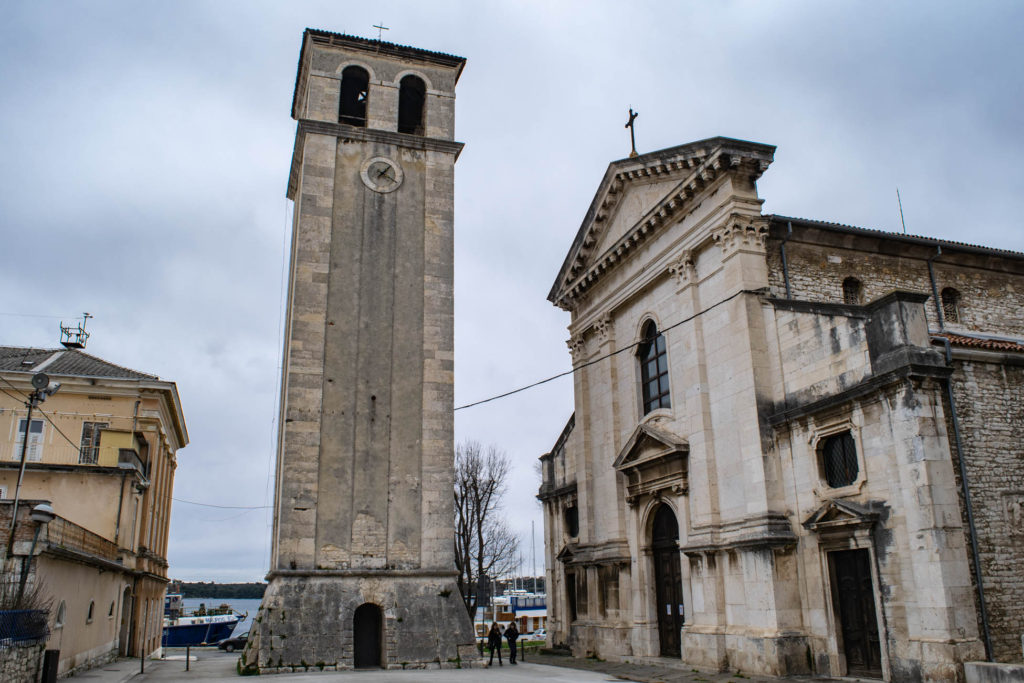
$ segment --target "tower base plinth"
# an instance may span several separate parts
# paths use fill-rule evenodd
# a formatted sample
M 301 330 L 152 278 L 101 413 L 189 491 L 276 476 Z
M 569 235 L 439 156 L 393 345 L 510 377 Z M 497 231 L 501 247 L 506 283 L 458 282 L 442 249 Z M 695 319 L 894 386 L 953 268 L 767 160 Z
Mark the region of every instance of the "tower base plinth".
M 466 668 L 480 665 L 471 623 L 452 576 L 421 572 L 383 571 L 320 571 L 273 572 L 239 664 L 241 673 L 290 673 L 298 671 L 345 670 L 356 668 Z

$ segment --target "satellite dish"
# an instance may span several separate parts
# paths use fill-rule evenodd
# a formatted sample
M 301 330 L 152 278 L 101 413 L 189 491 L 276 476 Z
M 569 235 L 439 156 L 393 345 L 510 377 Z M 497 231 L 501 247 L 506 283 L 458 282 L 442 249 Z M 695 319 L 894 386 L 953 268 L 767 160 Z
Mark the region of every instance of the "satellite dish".
M 46 388 L 49 384 L 50 380 L 47 374 L 41 372 L 34 375 L 31 381 L 32 384 L 35 389 L 40 390 Z

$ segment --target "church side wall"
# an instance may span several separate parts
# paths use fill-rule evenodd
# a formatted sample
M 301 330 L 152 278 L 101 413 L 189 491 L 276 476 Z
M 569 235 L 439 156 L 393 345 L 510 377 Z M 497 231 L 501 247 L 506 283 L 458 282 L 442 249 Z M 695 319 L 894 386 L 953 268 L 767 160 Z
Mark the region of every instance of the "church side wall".
M 1020 639 L 1024 631 L 1024 528 L 1024 440 L 1021 435 L 1024 424 L 1024 365 L 976 360 L 957 361 L 952 379 L 957 413 L 960 423 L 984 582 L 985 595 L 994 654 L 998 662 L 1020 661 Z M 960 483 L 958 454 L 954 451 L 958 488 Z M 966 510 L 961 496 L 961 510 L 966 520 Z M 972 582 L 977 580 L 971 566 Z
M 848 277 L 856 277 L 863 285 L 862 302 L 872 301 L 893 290 L 905 290 L 932 295 L 927 260 L 935 251 L 920 252 L 921 257 L 910 257 L 892 253 L 879 253 L 874 249 L 854 249 L 839 241 L 830 245 L 812 244 L 791 240 L 785 244 L 792 299 L 837 303 L 843 303 L 842 283 Z M 951 332 L 960 329 L 996 334 L 1024 336 L 1024 277 L 984 267 L 984 261 L 977 257 L 946 254 L 937 258 L 933 264 L 937 290 L 952 286 L 961 293 L 960 322 L 945 325 Z M 781 257 L 782 233 L 775 227 L 767 249 L 772 296 L 785 297 L 785 283 Z M 940 329 L 934 302 L 930 297 L 925 306 L 929 330 Z

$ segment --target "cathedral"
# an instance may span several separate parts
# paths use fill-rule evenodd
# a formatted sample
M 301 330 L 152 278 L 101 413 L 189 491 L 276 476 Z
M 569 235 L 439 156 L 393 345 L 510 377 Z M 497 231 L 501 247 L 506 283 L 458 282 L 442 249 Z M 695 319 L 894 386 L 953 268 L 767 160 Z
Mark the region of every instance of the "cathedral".
M 774 675 L 809 674 L 914 681 L 962 680 L 964 662 L 1017 658 L 1024 621 L 1024 328 L 1024 253 L 764 213 L 756 182 L 772 163 L 775 147 L 719 136 L 610 163 L 550 290 L 549 301 L 571 314 L 569 346 L 574 372 L 574 413 L 541 465 L 549 604 L 549 645 L 569 647 L 575 655 L 636 662 L 674 660 L 696 668 Z

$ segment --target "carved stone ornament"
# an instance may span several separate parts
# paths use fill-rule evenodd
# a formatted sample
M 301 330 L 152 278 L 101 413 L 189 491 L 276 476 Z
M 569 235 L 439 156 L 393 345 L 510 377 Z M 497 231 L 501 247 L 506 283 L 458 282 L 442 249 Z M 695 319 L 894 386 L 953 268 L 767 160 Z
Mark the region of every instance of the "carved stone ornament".
M 693 252 L 690 250 L 683 250 L 676 259 L 669 264 L 668 271 L 675 279 L 677 285 L 684 286 L 693 283 L 696 277 L 696 272 L 693 257 Z
M 613 463 L 613 467 L 626 477 L 625 499 L 628 505 L 634 506 L 645 496 L 665 497 L 669 495 L 682 495 L 688 492 L 688 464 L 689 444 L 684 438 L 646 422 L 638 426 Z
M 765 253 L 769 225 L 758 217 L 753 217 L 735 213 L 730 216 L 726 225 L 713 233 L 713 238 L 723 251 L 723 257 L 728 257 L 739 251 L 752 251 L 758 253 Z
M 612 318 L 610 314 L 606 314 L 594 323 L 593 329 L 595 333 L 597 341 L 601 345 L 613 340 L 613 336 L 614 328 L 612 322 Z
M 566 342 L 570 352 L 573 362 L 576 362 L 585 356 L 586 348 L 586 343 L 582 334 L 578 334 L 573 336 Z

